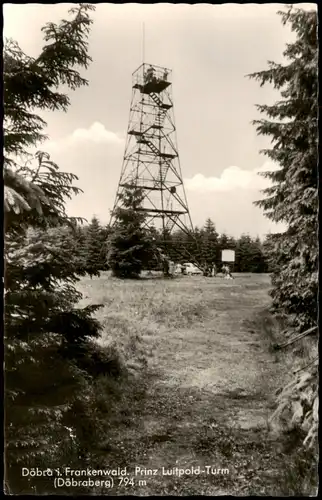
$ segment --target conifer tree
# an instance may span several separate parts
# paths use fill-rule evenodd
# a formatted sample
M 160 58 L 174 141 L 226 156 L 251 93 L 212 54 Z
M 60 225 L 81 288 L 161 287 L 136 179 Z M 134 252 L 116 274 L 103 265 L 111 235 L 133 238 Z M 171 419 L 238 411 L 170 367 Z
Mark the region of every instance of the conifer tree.
M 296 40 L 288 45 L 284 53 L 287 63 L 279 64 L 269 61 L 269 69 L 248 75 L 262 84 L 271 83 L 281 94 L 281 100 L 272 105 L 257 105 L 259 111 L 268 117 L 254 121 L 258 133 L 271 137 L 273 147 L 262 152 L 281 167 L 276 171 L 262 174 L 273 182 L 273 186 L 264 190 L 265 198 L 256 203 L 263 209 L 266 216 L 276 222 L 284 222 L 287 227 L 286 231 L 271 239 L 271 254 L 276 264 L 272 279 L 273 286 L 272 295 L 275 308 L 286 312 L 298 328 L 302 330 L 315 325 L 317 320 L 318 262 L 318 240 L 317 236 L 318 224 L 317 141 L 318 83 L 317 12 L 291 8 L 286 12 L 278 12 L 282 17 L 283 24 L 288 24 L 296 35 Z
M 271 83 L 281 94 L 281 100 L 270 106 L 264 105 L 258 106 L 259 111 L 267 117 L 256 121 L 257 133 L 270 136 L 273 147 L 264 150 L 264 154 L 279 165 L 279 170 L 263 174 L 272 181 L 273 185 L 264 191 L 265 198 L 257 202 L 267 216 L 275 222 L 283 222 L 286 226 L 286 230 L 267 239 L 266 246 L 269 250 L 272 269 L 272 296 L 275 309 L 287 315 L 294 327 L 303 334 L 294 337 L 292 343 L 310 333 L 317 332 L 318 258 L 318 133 L 317 125 L 318 109 L 318 57 L 317 34 L 317 12 L 291 8 L 286 12 L 280 12 L 284 24 L 289 24 L 296 37 L 295 41 L 287 45 L 284 55 L 287 61 L 284 65 L 270 62 L 267 70 L 255 73 L 249 76 L 258 80 L 261 85 Z M 290 427 L 296 422 L 299 429 L 306 436 L 302 444 L 316 451 L 318 426 L 318 359 L 315 358 L 294 375 L 292 380 L 278 395 L 279 404 L 274 416 L 283 415 L 284 409 L 292 409 L 292 420 Z
M 7 41 L 4 48 L 4 175 L 5 245 L 5 402 L 6 485 L 10 493 L 41 492 L 41 481 L 37 481 L 37 491 L 21 474 L 21 467 L 55 467 L 79 463 L 79 457 L 85 458 L 83 426 L 93 398 L 89 376 L 79 365 L 81 358 L 76 354 L 100 334 L 100 324 L 91 316 L 98 306 L 83 308 L 76 307 L 80 297 L 74 285 L 80 276 L 85 274 L 85 269 L 70 251 L 70 243 L 65 232 L 74 227 L 75 222 L 65 214 L 65 200 L 80 191 L 73 185 L 76 175 L 61 172 L 46 152 L 38 152 L 35 157 L 28 155 L 28 149 L 46 138 L 44 132 L 45 122 L 36 113 L 46 109 L 67 111 L 70 98 L 59 90 L 60 84 L 73 91 L 87 82 L 74 67 L 87 68 L 90 61 L 87 39 L 92 21 L 88 13 L 95 8 L 85 3 L 70 9 L 71 19 L 61 21 L 58 25 L 48 22 L 43 29 L 45 45 L 37 58 L 27 56 L 14 41 Z M 93 443 L 101 428 L 96 421 L 91 433 Z M 47 480 L 42 486 L 47 494 L 49 485 Z
M 79 260 L 82 264 L 83 268 L 86 269 L 87 262 L 86 255 L 86 225 L 84 224 L 78 224 L 80 223 L 76 224 L 74 230 L 72 234 L 74 246 L 75 250 L 74 250 L 79 259 Z
M 212 220 L 208 218 L 202 231 L 202 238 L 201 249 L 202 259 L 205 264 L 209 266 L 213 263 L 218 264 L 219 257 L 219 253 L 218 234 L 216 231 L 215 225 Z
M 243 235 L 238 239 L 236 249 L 236 269 L 240 272 L 248 272 L 251 270 L 252 258 L 253 257 L 252 252 L 252 240 L 250 236 L 246 234 L 247 235 Z
M 128 189 L 121 195 L 122 206 L 117 208 L 115 216 L 116 222 L 108 242 L 108 263 L 114 275 L 120 278 L 138 278 L 142 270 L 147 267 L 155 252 L 155 245 L 151 236 L 148 230 L 144 228 L 145 217 L 144 213 L 140 211 L 143 199 L 142 193 L 140 189 Z
M 187 236 L 180 228 L 167 236 L 167 240 L 169 241 L 167 252 L 171 260 L 175 262 L 182 262 L 186 261 L 190 259 L 189 252 L 187 246 L 189 246 L 187 240 Z
M 100 224 L 98 219 L 94 216 L 92 219 L 90 224 L 87 229 L 86 233 L 85 246 L 84 250 L 86 255 L 86 269 L 90 276 L 99 275 L 99 271 L 102 271 L 106 269 L 107 255 L 106 234 Z
M 236 247 L 236 255 L 235 270 L 239 272 L 259 272 L 257 273 L 265 272 L 266 267 L 261 242 L 259 238 L 254 239 L 249 236 L 244 234 L 237 240 Z
M 280 236 L 277 234 L 268 233 L 265 237 L 262 247 L 266 266 L 267 272 L 271 274 L 278 272 L 278 268 L 276 260 L 276 258 L 272 252 L 271 250 L 274 245 L 274 241 L 273 243 L 274 238 L 278 238 Z
M 251 272 L 259 273 L 263 273 L 267 272 L 267 265 L 264 253 L 263 246 L 263 245 L 259 237 L 256 237 L 256 238 L 252 240 L 252 259 Z

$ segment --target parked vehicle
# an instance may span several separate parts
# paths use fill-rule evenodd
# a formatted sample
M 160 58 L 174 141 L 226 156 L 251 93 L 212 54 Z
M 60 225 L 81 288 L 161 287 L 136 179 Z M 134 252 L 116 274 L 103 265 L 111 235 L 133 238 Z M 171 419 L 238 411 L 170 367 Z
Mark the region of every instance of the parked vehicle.
M 184 263 L 183 265 L 185 269 L 184 274 L 189 275 L 201 275 L 204 273 L 198 267 L 191 263 Z

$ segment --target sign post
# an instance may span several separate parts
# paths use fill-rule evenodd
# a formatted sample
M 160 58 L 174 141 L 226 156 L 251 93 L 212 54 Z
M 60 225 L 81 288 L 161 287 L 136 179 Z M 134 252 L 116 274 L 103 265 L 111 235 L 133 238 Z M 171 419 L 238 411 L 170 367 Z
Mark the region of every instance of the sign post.
M 222 264 L 231 264 L 232 270 L 231 268 L 232 273 L 234 270 L 235 256 L 235 252 L 234 250 L 224 249 L 226 250 L 222 250 L 221 255 Z

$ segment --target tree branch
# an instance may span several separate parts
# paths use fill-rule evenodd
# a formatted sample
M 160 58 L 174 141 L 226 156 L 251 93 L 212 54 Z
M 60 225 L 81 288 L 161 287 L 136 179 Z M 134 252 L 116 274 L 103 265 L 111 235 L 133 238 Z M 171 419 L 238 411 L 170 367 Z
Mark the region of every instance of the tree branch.
M 275 350 L 278 350 L 288 346 L 303 338 L 308 335 L 312 333 L 318 329 L 318 326 L 315 326 L 311 328 L 302 333 L 297 335 L 284 343 L 280 344 L 278 344 L 274 346 Z
M 303 367 L 302 367 L 298 369 L 293 372 L 295 374 L 306 369 L 307 368 L 311 366 L 317 362 L 319 358 L 319 356 L 316 356 L 312 361 Z

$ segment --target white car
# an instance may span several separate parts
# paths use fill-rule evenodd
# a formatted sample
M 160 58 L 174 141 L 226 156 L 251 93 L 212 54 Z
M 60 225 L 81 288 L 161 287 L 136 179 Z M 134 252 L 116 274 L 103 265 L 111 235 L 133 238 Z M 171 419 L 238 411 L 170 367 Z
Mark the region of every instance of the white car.
M 185 269 L 185 274 L 188 275 L 202 275 L 203 273 L 198 267 L 191 263 L 185 263 L 183 265 Z

